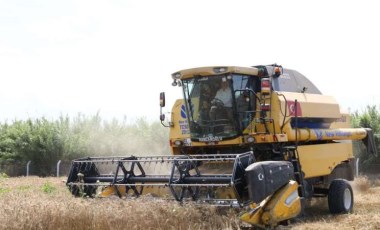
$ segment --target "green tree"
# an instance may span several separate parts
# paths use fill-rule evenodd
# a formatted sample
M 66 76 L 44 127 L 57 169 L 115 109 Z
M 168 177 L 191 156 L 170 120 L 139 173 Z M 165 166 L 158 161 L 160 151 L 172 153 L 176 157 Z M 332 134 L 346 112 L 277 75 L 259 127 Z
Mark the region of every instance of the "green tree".
M 351 115 L 352 126 L 355 127 L 371 128 L 375 134 L 375 141 L 377 150 L 380 150 L 379 133 L 380 135 L 380 113 L 377 106 L 370 106 L 368 105 L 363 113 L 356 112 Z M 360 167 L 361 171 L 368 172 L 372 172 L 379 171 L 380 159 L 379 154 L 375 155 L 367 153 L 367 149 L 365 147 L 363 143 L 355 142 L 354 145 L 354 149 L 356 157 L 360 159 Z
M 145 118 L 139 118 L 130 124 L 126 118 L 120 121 L 114 118 L 110 121 L 102 120 L 99 113 L 92 116 L 87 116 L 80 114 L 73 118 L 66 116 L 62 116 L 55 120 L 49 120 L 45 118 L 31 119 L 0 124 L 0 173 L 4 163 L 10 165 L 17 161 L 22 161 L 23 169 L 27 161 L 32 160 L 31 173 L 36 175 L 45 176 L 55 174 L 57 160 L 69 161 L 76 158 L 90 156 L 125 155 L 143 155 L 152 154 L 156 155 L 169 154 L 169 146 L 168 142 L 169 130 L 161 125 L 158 121 L 154 122 L 150 122 Z

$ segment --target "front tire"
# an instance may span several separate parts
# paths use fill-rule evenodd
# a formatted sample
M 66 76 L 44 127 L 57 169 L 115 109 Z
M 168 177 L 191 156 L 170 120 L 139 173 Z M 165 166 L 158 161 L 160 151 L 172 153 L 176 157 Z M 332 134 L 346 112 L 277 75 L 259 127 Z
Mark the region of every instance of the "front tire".
M 328 203 L 329 209 L 332 214 L 344 214 L 352 212 L 354 199 L 353 198 L 353 191 L 351 186 L 348 182 L 347 180 L 341 179 L 336 179 L 331 182 L 328 193 Z

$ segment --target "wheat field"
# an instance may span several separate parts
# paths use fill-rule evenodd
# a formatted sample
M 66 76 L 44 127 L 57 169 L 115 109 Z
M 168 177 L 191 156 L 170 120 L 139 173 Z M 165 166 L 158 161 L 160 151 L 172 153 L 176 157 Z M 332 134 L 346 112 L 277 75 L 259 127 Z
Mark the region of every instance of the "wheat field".
M 0 229 L 249 229 L 249 227 L 240 222 L 238 218 L 239 210 L 234 209 L 203 206 L 197 206 L 190 204 L 181 205 L 176 202 L 158 200 L 154 201 L 142 198 L 136 199 L 102 198 L 104 199 L 78 198 L 72 197 L 65 185 L 65 178 L 51 178 L 28 177 L 8 178 L 3 175 L 0 179 Z M 317 200 L 308 205 L 304 217 L 294 220 L 287 226 L 281 226 L 277 229 L 380 229 L 380 183 L 378 179 L 370 180 L 364 176 L 353 182 L 355 197 L 354 213 L 345 215 L 330 215 L 325 199 Z

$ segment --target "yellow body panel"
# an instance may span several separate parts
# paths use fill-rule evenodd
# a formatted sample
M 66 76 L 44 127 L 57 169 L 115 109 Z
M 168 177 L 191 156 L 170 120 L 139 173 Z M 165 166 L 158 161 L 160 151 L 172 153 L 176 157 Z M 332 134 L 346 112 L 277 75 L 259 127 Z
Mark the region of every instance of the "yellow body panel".
M 174 154 L 179 154 L 179 152 L 175 152 L 174 148 L 172 146 L 172 142 L 173 144 L 175 140 L 179 140 L 183 141 L 185 145 L 189 145 L 188 143 L 190 140 L 190 131 L 187 118 L 182 116 L 181 113 L 181 109 L 184 113 L 185 112 L 185 108 L 183 102 L 183 100 L 179 99 L 174 103 L 171 114 L 171 119 L 172 125 L 170 128 L 170 141 L 171 153 Z
M 294 181 L 290 181 L 285 187 L 276 192 L 265 207 L 264 209 L 265 211 L 263 214 L 262 219 L 265 225 L 276 226 L 280 222 L 297 216 L 301 211 L 301 205 L 300 198 L 298 195 L 298 183 Z
M 240 218 L 242 221 L 264 229 L 265 228 L 262 218 L 264 211 L 262 206 L 250 205 L 252 206 L 254 206 L 250 208 L 252 209 L 247 212 L 245 212 L 240 215 Z
M 298 147 L 298 152 L 302 170 L 305 174 L 305 178 L 309 178 L 313 177 L 329 175 L 336 166 L 342 162 L 353 158 L 352 145 L 351 141 L 347 141 L 345 142 L 341 142 L 325 144 L 305 145 Z
M 214 69 L 219 67 L 213 66 L 210 67 L 202 67 L 183 70 L 182 70 L 171 75 L 181 74 L 180 75 L 180 79 L 185 79 L 190 78 L 196 76 L 207 76 L 219 74 L 223 74 L 227 72 L 231 72 L 244 74 L 249 75 L 258 75 L 258 69 L 253 67 L 244 67 L 230 66 L 222 67 L 226 70 L 217 74 L 214 70 Z
M 254 209 L 244 213 L 239 217 L 243 221 L 263 228 L 267 226 L 275 227 L 279 222 L 293 218 L 300 214 L 301 210 L 301 205 L 300 198 L 298 194 L 298 183 L 294 181 L 289 181 L 289 183 L 280 189 L 276 192 L 270 197 L 266 199 L 263 203 L 256 207 L 253 205 Z
M 343 129 L 298 129 L 297 131 L 294 129 L 288 130 L 288 137 L 289 141 L 313 141 L 340 140 L 360 140 L 366 137 L 367 133 L 365 129 L 363 128 L 347 128 Z M 296 131 L 297 133 L 297 138 L 296 135 Z
M 262 139 L 256 137 L 257 143 L 269 142 L 298 141 L 310 141 L 333 140 L 362 140 L 367 134 L 366 129 L 354 129 L 350 128 L 349 115 L 341 113 L 338 105 L 332 97 L 323 95 L 307 94 L 284 92 L 273 92 L 270 98 L 270 102 L 267 95 L 265 101 L 271 105 L 271 111 L 266 112 L 266 116 L 272 120 L 260 121 L 260 114 L 256 113 L 256 119 L 244 130 L 244 134 L 254 135 L 258 136 L 267 131 L 273 135 L 286 135 L 286 138 L 269 138 L 265 141 L 259 141 Z M 299 119 L 324 119 L 325 125 L 329 128 L 298 128 L 296 140 L 296 129 L 292 128 L 290 123 L 291 119 L 295 117 L 294 105 L 292 104 L 297 99 L 298 107 L 297 115 Z M 259 103 L 257 103 L 257 110 L 259 110 Z
M 289 102 L 294 102 L 296 99 L 301 109 L 302 110 L 297 112 L 302 112 L 302 117 L 309 117 L 316 118 L 314 117 L 323 118 L 334 118 L 339 119 L 341 116 L 339 105 L 335 99 L 332 96 L 316 94 L 299 93 L 289 92 L 276 92 L 277 96 L 278 94 L 284 95 L 284 97 L 278 96 L 278 100 L 280 101 L 282 107 L 285 108 L 285 104 L 288 108 L 288 114 L 294 112 L 290 106 L 286 105 L 285 99 Z
M 124 186 L 108 186 L 102 189 L 102 190 L 98 192 L 97 197 L 108 197 L 113 195 L 117 195 L 118 191 L 120 195 L 125 196 L 126 194 L 126 187 Z
M 350 115 L 347 113 L 341 112 L 341 117 L 336 120 L 332 123 L 331 124 L 330 128 L 332 129 L 343 128 L 351 128 Z
M 183 101 L 184 100 L 178 99 L 173 106 L 171 116 L 171 122 L 173 122 L 173 126 L 170 129 L 170 138 L 173 139 L 181 139 L 188 138 L 190 137 L 189 132 L 189 128 L 187 118 L 181 115 L 181 111 L 182 109 L 185 113 Z

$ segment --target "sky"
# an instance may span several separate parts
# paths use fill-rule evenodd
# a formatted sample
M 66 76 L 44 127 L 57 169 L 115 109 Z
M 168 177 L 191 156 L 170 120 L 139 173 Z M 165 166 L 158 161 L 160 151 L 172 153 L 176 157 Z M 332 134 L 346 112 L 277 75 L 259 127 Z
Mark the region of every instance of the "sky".
M 1 81 L 0 100 L 0 121 L 45 117 L 54 119 L 62 115 L 76 116 L 78 113 L 91 116 L 97 113 L 104 119 L 121 118 L 133 119 L 143 117 L 153 120 L 159 119 L 159 92 L 166 91 L 167 106 L 164 110 L 169 112 L 176 98 L 182 97 L 181 88 L 172 86 L 171 74 L 179 70 L 203 66 L 225 65 L 248 66 L 277 63 L 286 68 L 295 69 L 310 79 L 324 94 L 334 96 L 344 110 L 362 112 L 367 105 L 380 105 L 378 62 L 380 53 L 380 25 L 379 2 L 366 0 L 356 1 L 309 1 L 207 0 L 182 1 L 178 0 L 122 0 L 118 1 L 76 0 L 55 1 L 47 0 L 0 0 L 0 77 Z

